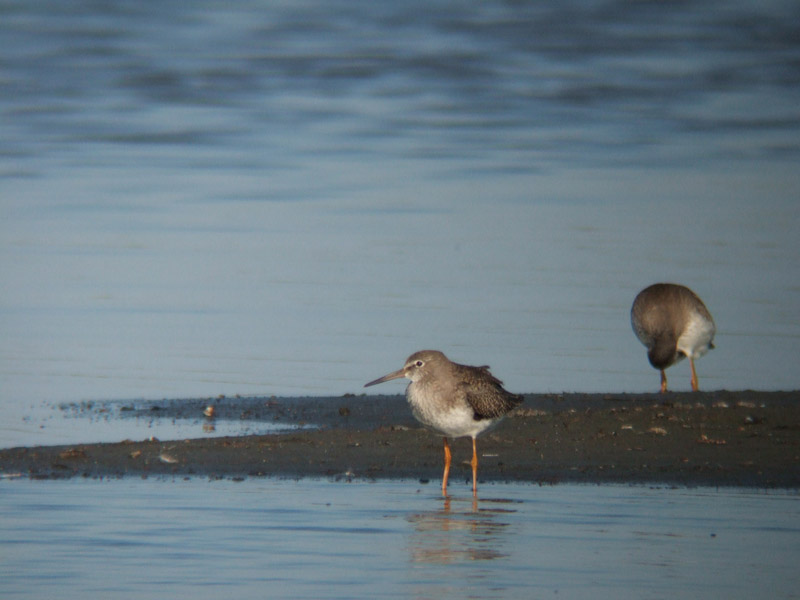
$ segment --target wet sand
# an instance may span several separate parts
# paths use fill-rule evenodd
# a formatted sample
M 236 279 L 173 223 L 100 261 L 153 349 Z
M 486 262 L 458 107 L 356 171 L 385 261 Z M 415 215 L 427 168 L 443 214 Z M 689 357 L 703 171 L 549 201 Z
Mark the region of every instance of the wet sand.
M 800 488 L 800 392 L 713 392 L 654 394 L 525 394 L 525 402 L 496 428 L 478 439 L 479 480 L 553 484 L 563 482 L 655 484 L 686 486 L 728 486 Z M 362 479 L 407 479 L 439 485 L 442 467 L 442 437 L 418 426 L 403 396 L 346 396 L 325 398 L 223 398 L 213 401 L 216 419 L 235 418 L 304 426 L 281 434 L 177 440 L 154 440 L 5 449 L 0 450 L 0 473 L 5 477 L 55 478 L 192 477 L 243 479 L 252 477 Z M 124 407 L 121 415 L 136 416 L 145 411 L 160 418 L 194 418 L 201 415 L 209 400 L 152 403 L 144 407 Z M 471 445 L 467 438 L 454 441 L 451 483 L 470 480 Z

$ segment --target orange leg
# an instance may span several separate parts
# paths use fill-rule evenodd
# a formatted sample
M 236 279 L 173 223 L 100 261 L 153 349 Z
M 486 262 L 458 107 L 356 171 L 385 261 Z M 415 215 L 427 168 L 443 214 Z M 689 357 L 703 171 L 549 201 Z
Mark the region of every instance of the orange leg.
M 698 391 L 698 381 L 693 360 L 691 357 L 689 358 L 691 370 L 691 386 L 693 391 Z
M 662 393 L 666 393 L 667 391 L 667 378 L 665 372 L 662 368 L 661 373 L 661 385 L 660 392 Z
M 473 480 L 473 496 L 476 497 L 477 495 L 477 474 L 478 462 L 476 446 L 476 439 L 474 436 L 472 439 L 473 451 L 473 455 L 471 463 Z
M 449 474 L 450 467 L 451 463 L 451 452 L 449 446 L 448 441 L 446 437 L 444 437 L 444 468 L 442 486 L 442 495 L 446 497 L 447 495 L 447 485 Z

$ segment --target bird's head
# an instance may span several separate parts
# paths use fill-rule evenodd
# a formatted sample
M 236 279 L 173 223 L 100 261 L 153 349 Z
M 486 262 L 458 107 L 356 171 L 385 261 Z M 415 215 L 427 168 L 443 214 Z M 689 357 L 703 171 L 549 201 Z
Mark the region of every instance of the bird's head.
M 433 350 L 422 350 L 415 353 L 408 357 L 402 369 L 392 372 L 368 383 L 363 387 L 367 387 L 395 379 L 406 378 L 413 382 L 420 381 L 441 366 L 449 363 L 449 361 L 443 353 Z

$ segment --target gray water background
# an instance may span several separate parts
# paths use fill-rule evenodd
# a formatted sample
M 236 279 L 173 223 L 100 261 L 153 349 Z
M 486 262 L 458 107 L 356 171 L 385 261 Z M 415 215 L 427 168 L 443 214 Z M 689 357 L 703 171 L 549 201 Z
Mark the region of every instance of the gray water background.
M 113 420 L 72 418 L 62 403 L 252 395 L 334 395 L 360 392 L 363 383 L 396 368 L 416 348 L 438 347 L 460 362 L 490 365 L 517 392 L 635 392 L 656 390 L 658 382 L 628 324 L 630 302 L 641 287 L 662 280 L 686 283 L 703 297 L 718 323 L 717 348 L 698 363 L 702 389 L 798 389 L 800 170 L 800 10 L 796 2 L 307 2 L 0 2 L 0 446 L 146 436 Z M 432 486 L 408 482 L 191 481 L 0 481 L 0 594 L 4 598 L 303 598 L 597 598 L 797 598 L 798 503 L 793 493 L 577 486 L 484 485 L 474 510 L 467 485 L 455 481 L 449 511 Z M 688 367 L 680 364 L 669 372 L 673 389 L 688 390 Z
M 279 481 L 251 479 L 244 482 L 191 480 L 185 481 L 0 481 L 0 591 L 4 599 L 163 598 L 431 598 L 553 598 L 580 599 L 799 598 L 800 582 L 796 561 L 800 550 L 800 503 L 795 493 L 704 489 L 654 489 L 645 487 L 561 485 L 545 487 L 501 484 L 483 486 L 475 506 L 467 483 L 454 483 L 449 505 L 439 497 L 435 484 L 421 486 L 414 482 Z
M 58 442 L 59 405 L 83 401 L 361 393 L 363 383 L 398 367 L 415 349 L 438 347 L 459 363 L 488 364 L 513 392 L 655 392 L 659 379 L 629 327 L 629 307 L 637 291 L 655 281 L 678 281 L 695 289 L 710 307 L 718 325 L 717 348 L 698 363 L 701 389 L 799 389 L 800 324 L 800 34 L 800 9 L 795 2 L 413 2 L 255 2 L 132 3 L 109 2 L 0 2 L 0 411 L 0 446 Z M 689 389 L 688 364 L 669 370 L 671 388 Z M 70 422 L 73 442 L 96 439 L 91 426 Z M 402 392 L 397 382 L 382 393 Z

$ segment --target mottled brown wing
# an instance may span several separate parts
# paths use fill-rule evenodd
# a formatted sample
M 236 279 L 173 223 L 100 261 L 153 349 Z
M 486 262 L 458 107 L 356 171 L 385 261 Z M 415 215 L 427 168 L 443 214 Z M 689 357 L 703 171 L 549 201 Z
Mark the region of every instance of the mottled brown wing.
M 476 420 L 491 418 L 498 418 L 508 413 L 522 401 L 522 396 L 510 393 L 502 387 L 502 382 L 491 374 L 488 366 L 475 367 L 459 365 L 460 376 L 459 391 L 465 398 L 474 411 Z

